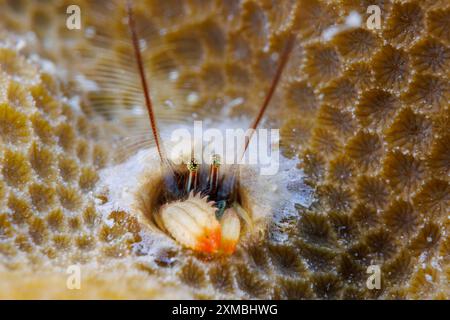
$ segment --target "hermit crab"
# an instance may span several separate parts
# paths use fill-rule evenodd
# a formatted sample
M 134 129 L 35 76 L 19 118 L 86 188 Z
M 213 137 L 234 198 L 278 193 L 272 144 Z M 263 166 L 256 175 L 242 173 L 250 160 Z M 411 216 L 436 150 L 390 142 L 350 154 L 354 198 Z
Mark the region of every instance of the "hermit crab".
M 156 226 L 180 244 L 185 247 L 201 253 L 230 255 L 234 252 L 239 241 L 241 230 L 241 224 L 248 220 L 248 212 L 241 206 L 239 196 L 239 177 L 240 167 L 236 164 L 227 166 L 227 170 L 221 170 L 222 166 L 220 156 L 216 154 L 211 155 L 211 162 L 209 166 L 200 165 L 192 152 L 190 159 L 182 165 L 177 165 L 168 159 L 158 129 L 157 122 L 154 112 L 140 49 L 140 45 L 135 23 L 131 1 L 127 1 L 127 17 L 138 71 L 153 136 L 160 161 L 161 171 L 161 178 L 158 182 L 158 195 L 153 197 L 151 218 Z M 246 139 L 241 159 L 247 150 L 254 131 L 258 127 L 275 91 L 294 45 L 295 35 L 290 35 L 280 58 L 275 74 L 261 107 L 250 128 L 251 135 Z

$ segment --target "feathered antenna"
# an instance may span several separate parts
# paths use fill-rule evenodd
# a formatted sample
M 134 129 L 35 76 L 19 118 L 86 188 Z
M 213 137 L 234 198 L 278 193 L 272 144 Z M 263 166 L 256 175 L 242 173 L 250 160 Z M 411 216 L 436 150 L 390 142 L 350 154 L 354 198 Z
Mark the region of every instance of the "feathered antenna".
M 288 39 L 281 57 L 280 62 L 278 66 L 274 77 L 271 83 L 269 90 L 257 115 L 251 125 L 249 129 L 251 129 L 250 135 L 246 141 L 244 149 L 240 159 L 244 157 L 245 153 L 248 148 L 249 144 L 254 132 L 258 126 L 262 119 L 277 87 L 281 78 L 283 72 L 286 66 L 290 56 L 294 47 L 296 35 L 291 34 Z
M 247 150 L 254 132 L 260 123 L 276 90 L 294 47 L 296 36 L 292 33 L 288 39 L 282 54 L 280 58 L 280 62 L 276 70 L 275 76 L 272 80 L 269 90 L 267 93 L 259 111 L 252 123 L 250 127 L 251 131 L 249 136 L 246 140 L 244 149 L 240 158 L 238 159 L 242 160 Z M 238 182 L 239 166 L 234 164 L 231 169 L 230 178 L 223 181 L 223 189 L 219 191 L 218 200 L 228 202 L 229 200 L 234 201 L 233 196 L 235 196 L 238 188 L 239 180 Z M 232 195 L 230 199 L 229 195 Z
M 142 88 L 149 117 L 152 131 L 155 141 L 159 156 L 162 163 L 167 163 L 167 157 L 166 159 L 164 148 L 162 144 L 158 129 L 151 99 L 149 91 L 149 87 L 147 81 L 145 73 L 144 66 L 140 50 L 140 47 L 133 14 L 132 0 L 127 0 L 127 6 L 128 24 L 130 29 L 135 57 L 141 81 Z

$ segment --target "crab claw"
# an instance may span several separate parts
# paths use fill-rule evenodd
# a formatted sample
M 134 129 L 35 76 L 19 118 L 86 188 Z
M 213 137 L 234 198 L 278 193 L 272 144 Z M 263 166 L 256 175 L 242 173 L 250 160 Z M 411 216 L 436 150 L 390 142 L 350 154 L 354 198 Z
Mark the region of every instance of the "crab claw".
M 222 235 L 220 247 L 221 251 L 226 254 L 230 255 L 235 251 L 237 244 L 239 240 L 240 232 L 240 220 L 236 212 L 233 208 L 228 208 L 225 212 L 221 219 L 221 223 Z
M 203 198 L 196 196 L 190 195 L 188 199 L 184 201 L 170 203 L 163 206 L 160 211 L 160 216 L 162 223 L 171 236 L 178 242 L 184 246 L 196 251 L 207 253 L 215 253 L 219 250 L 221 235 L 221 227 L 215 216 L 215 208 Z

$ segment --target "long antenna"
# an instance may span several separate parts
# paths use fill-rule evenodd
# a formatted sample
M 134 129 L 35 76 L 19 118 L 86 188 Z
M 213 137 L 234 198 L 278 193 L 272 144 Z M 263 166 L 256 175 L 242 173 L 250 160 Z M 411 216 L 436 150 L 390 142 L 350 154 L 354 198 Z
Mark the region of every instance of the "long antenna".
M 294 47 L 296 36 L 293 34 L 291 34 L 288 39 L 283 52 L 281 56 L 279 65 L 278 66 L 274 77 L 271 83 L 269 90 L 259 111 L 257 115 L 249 129 L 251 129 L 250 135 L 246 141 L 244 150 L 242 154 L 241 159 L 244 157 L 245 153 L 248 148 L 249 144 L 254 132 L 258 126 L 261 121 L 264 114 L 268 106 L 279 83 L 280 79 Z
M 294 47 L 296 36 L 293 34 L 291 34 L 288 39 L 282 54 L 280 58 L 280 62 L 278 66 L 274 77 L 271 83 L 269 90 L 257 115 L 249 128 L 252 129 L 248 138 L 246 141 L 244 149 L 241 156 L 240 160 L 242 160 L 247 150 L 252 137 L 254 132 L 260 123 L 278 85 L 281 78 L 283 72 L 289 60 L 291 54 Z M 230 184 L 231 188 L 236 189 L 238 181 L 237 177 L 239 174 L 239 166 L 234 165 L 231 169 L 231 180 Z
M 139 41 L 136 29 L 131 0 L 127 0 L 127 8 L 128 22 L 132 38 L 133 45 L 135 56 L 136 61 L 139 72 L 140 77 L 146 105 L 150 121 L 152 131 L 155 141 L 159 156 L 160 156 L 161 162 L 166 162 L 165 154 L 161 142 L 161 140 L 156 122 L 156 118 L 154 112 L 149 92 L 149 88 L 146 77 L 145 72 L 144 66 L 140 50 Z

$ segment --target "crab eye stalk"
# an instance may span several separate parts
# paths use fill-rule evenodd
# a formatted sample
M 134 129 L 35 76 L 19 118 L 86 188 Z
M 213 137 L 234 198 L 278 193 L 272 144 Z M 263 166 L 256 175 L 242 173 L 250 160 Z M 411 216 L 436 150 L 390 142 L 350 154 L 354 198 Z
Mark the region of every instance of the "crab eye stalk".
M 198 175 L 199 165 L 197 161 L 193 158 L 187 163 L 187 168 L 189 173 L 186 182 L 186 192 L 188 193 L 197 189 L 198 183 Z
M 215 200 L 216 198 L 218 188 L 219 180 L 219 170 L 221 163 L 220 155 L 216 154 L 215 153 L 212 157 L 212 162 L 210 168 L 208 180 L 208 189 L 209 199 L 211 200 Z

